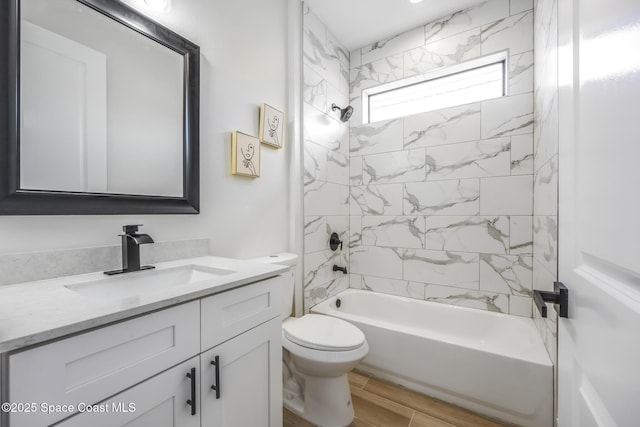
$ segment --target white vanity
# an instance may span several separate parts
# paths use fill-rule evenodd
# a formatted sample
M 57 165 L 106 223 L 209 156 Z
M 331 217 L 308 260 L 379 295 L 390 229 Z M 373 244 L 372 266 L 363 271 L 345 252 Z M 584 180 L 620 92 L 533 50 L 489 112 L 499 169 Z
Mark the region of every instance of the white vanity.
M 155 270 L 130 273 L 112 279 L 99 273 L 0 287 L 0 351 L 2 355 L 2 427 L 71 426 L 170 426 L 183 427 L 211 425 L 229 427 L 280 427 L 282 422 L 281 359 L 281 330 L 282 276 L 287 267 L 214 257 L 206 257 L 159 264 Z

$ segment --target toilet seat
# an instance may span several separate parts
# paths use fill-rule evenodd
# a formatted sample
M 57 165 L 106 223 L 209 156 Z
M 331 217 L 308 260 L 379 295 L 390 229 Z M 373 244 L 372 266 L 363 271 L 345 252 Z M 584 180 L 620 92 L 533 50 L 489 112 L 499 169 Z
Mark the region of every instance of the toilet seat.
M 326 351 L 346 351 L 358 349 L 365 343 L 365 336 L 357 327 L 343 320 L 329 316 L 314 314 L 308 314 L 292 321 L 283 322 L 283 334 L 290 341 L 300 346 L 310 349 Z

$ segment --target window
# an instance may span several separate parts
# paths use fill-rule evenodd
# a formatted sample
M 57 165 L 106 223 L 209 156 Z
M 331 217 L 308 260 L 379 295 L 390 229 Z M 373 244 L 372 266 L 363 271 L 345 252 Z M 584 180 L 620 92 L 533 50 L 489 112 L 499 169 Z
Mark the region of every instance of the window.
M 498 97 L 506 95 L 506 86 L 507 52 L 502 52 L 452 66 L 438 69 L 424 74 L 363 90 L 363 122 L 368 123 L 400 117 L 479 101 Z

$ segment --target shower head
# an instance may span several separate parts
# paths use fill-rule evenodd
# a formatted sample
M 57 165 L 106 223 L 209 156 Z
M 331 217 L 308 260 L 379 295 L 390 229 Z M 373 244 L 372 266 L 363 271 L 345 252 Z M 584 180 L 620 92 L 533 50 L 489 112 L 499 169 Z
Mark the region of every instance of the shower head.
M 353 113 L 353 107 L 349 105 L 345 108 L 341 108 L 334 103 L 333 105 L 332 103 L 332 109 L 333 111 L 338 110 L 340 111 L 340 120 L 343 122 L 347 122 Z

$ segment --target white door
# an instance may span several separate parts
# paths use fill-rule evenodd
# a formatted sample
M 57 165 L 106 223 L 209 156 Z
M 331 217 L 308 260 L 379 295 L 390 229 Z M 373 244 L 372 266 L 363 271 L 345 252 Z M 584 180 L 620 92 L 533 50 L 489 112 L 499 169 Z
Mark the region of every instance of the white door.
M 559 360 L 558 427 L 620 426 L 640 426 L 640 0 L 559 0 L 559 117 L 560 122 L 559 197 L 559 278 L 569 289 L 569 319 L 559 319 Z
M 20 163 L 20 188 L 25 189 L 107 192 L 107 59 L 105 54 L 29 22 L 22 20 L 21 25 L 21 59 L 20 92 L 21 108 Z
M 281 321 L 279 317 L 252 329 L 206 352 L 201 355 L 201 387 L 202 427 L 282 427 L 282 382 Z M 211 364 L 218 356 L 217 377 L 216 366 Z M 218 394 L 210 386 L 218 388 Z

